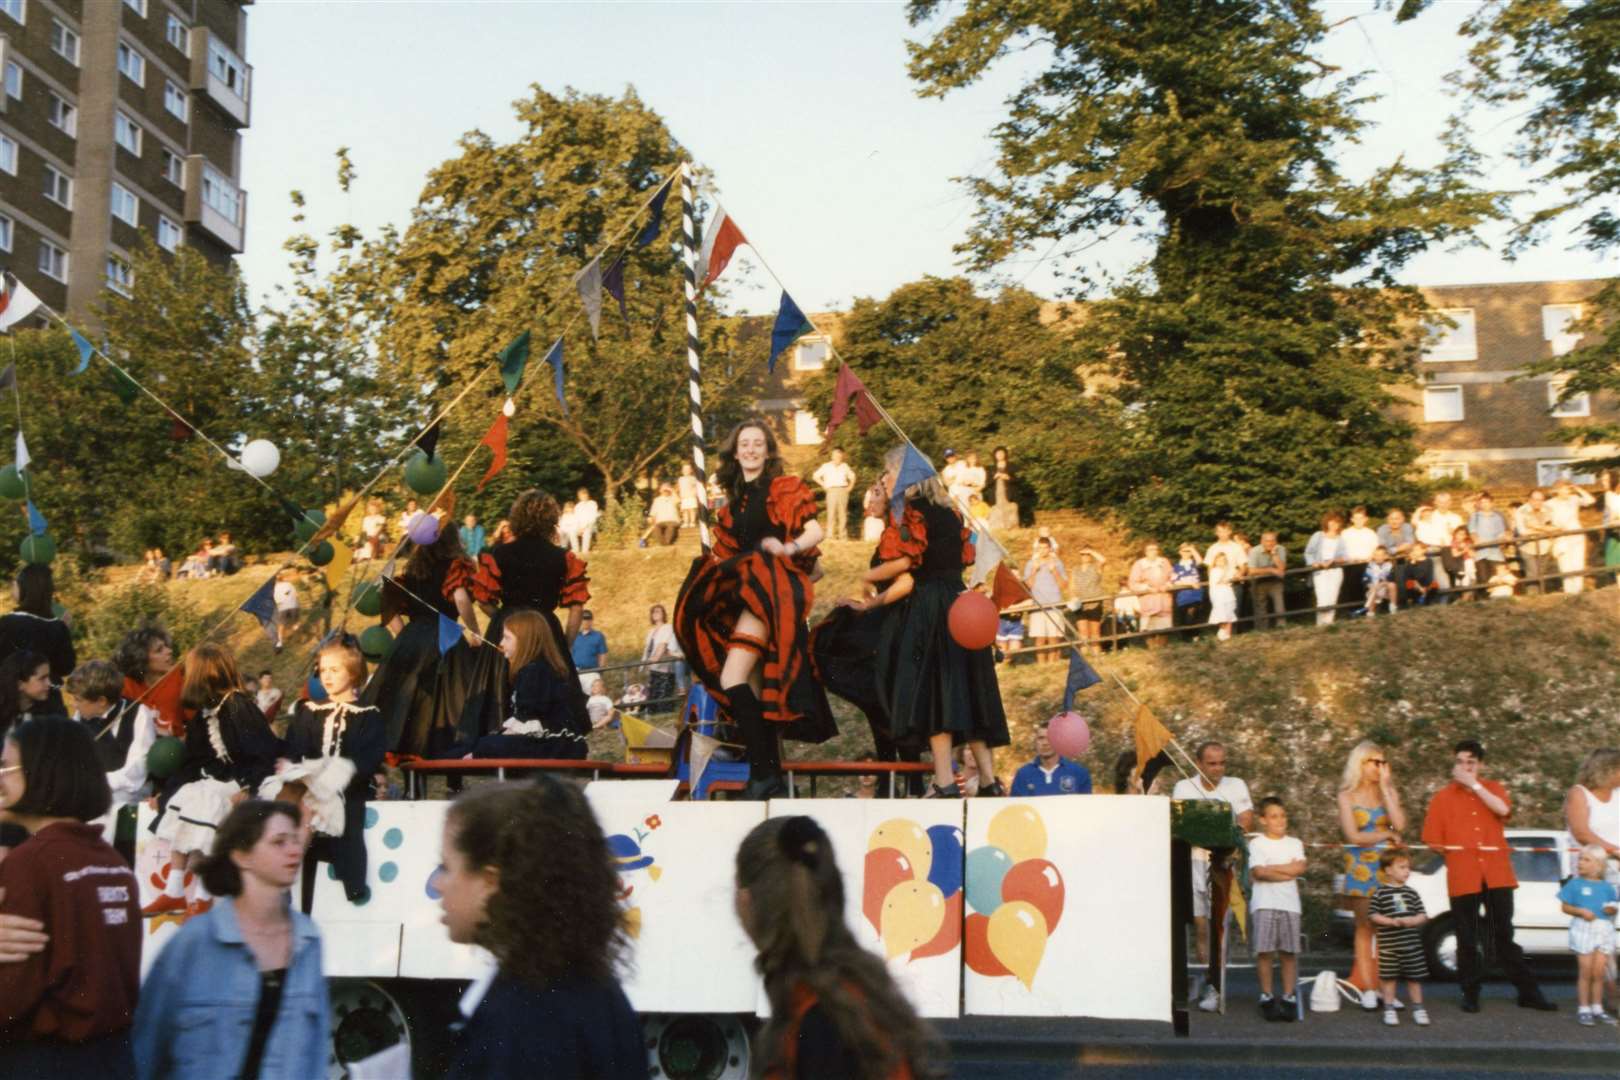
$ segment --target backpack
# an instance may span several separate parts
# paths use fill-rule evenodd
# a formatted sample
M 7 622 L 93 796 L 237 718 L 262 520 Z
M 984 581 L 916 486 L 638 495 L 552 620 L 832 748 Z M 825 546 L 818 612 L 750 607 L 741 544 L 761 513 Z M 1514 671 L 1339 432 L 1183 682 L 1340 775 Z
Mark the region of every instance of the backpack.
M 1324 969 L 1312 981 L 1312 989 L 1310 995 L 1310 1007 L 1312 1012 L 1332 1012 L 1340 1010 L 1340 996 L 1359 1006 L 1361 999 L 1360 991 L 1346 981 L 1338 979 L 1335 972 Z

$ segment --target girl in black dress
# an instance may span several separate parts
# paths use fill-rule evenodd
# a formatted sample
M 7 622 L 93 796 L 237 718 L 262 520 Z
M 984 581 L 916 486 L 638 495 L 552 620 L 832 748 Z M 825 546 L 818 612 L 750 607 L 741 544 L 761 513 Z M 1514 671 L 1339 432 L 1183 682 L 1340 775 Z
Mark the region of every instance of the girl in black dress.
M 0 660 L 23 649 L 42 655 L 50 662 L 49 713 L 66 715 L 59 687 L 76 666 L 76 655 L 68 622 L 55 614 L 53 574 L 48 564 L 27 564 L 19 571 L 15 583 L 16 609 L 0 617 Z
M 550 623 L 538 612 L 514 609 L 503 618 L 501 648 L 510 669 L 512 688 L 509 712 L 500 733 L 482 736 L 464 756 L 480 758 L 581 759 L 586 757 L 588 726 L 579 724 L 572 703 L 579 686 L 578 677 L 570 675 L 561 644 L 553 635 Z

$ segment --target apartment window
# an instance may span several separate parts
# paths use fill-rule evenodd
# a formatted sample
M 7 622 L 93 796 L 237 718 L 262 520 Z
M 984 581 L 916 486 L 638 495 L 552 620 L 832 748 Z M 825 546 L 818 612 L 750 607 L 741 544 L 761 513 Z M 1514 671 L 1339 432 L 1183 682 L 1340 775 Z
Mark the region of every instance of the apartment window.
M 115 140 L 118 145 L 137 157 L 141 156 L 143 131 L 133 119 L 121 111 L 115 114 Z
M 144 86 L 146 63 L 144 56 L 131 45 L 122 42 L 118 45 L 117 54 L 117 66 L 119 71 L 139 86 Z
M 185 91 L 171 81 L 165 81 L 164 100 L 165 108 L 173 115 L 183 121 L 187 121 L 189 117 L 189 100 Z
M 184 163 L 182 158 L 168 149 L 164 147 L 161 151 L 162 161 L 162 169 L 165 179 L 176 186 L 184 187 Z
M 1435 481 L 1466 481 L 1468 477 L 1468 464 L 1464 462 L 1437 462 L 1428 466 L 1427 473 L 1428 479 Z
M 1457 422 L 1464 419 L 1463 388 L 1459 385 L 1425 387 L 1423 391 L 1423 410 L 1425 422 Z
M 0 251 L 10 252 L 13 246 L 14 234 L 14 222 L 10 217 L 0 214 Z
M 53 20 L 51 35 L 51 46 L 54 51 L 74 65 L 78 66 L 80 51 L 80 40 L 78 34 L 73 31 L 60 22 Z
M 139 227 L 139 201 L 134 194 L 120 184 L 114 182 L 111 186 L 110 204 L 113 217 L 135 227 Z
M 822 441 L 822 437 L 816 416 L 813 412 L 803 409 L 794 411 L 794 445 L 817 445 Z
M 49 122 L 70 137 L 76 136 L 76 108 L 53 92 L 49 96 Z
M 63 206 L 71 209 L 72 197 L 72 180 L 51 166 L 47 164 L 44 168 L 44 178 L 43 193 L 45 197 Z
M 814 371 L 823 369 L 830 354 L 830 344 L 824 339 L 811 339 L 799 342 L 794 352 L 794 370 L 799 371 Z
M 145 17 L 147 10 L 147 0 L 124 0 L 124 4 L 138 15 Z
M 172 253 L 176 251 L 183 241 L 183 233 L 179 225 L 165 217 L 160 216 L 158 220 L 157 233 L 157 242 L 160 247 Z
M 19 24 L 25 23 L 26 5 L 26 0 L 0 0 L 0 12 L 8 16 Z
M 202 179 L 202 201 L 227 218 L 234 224 L 240 224 L 239 209 L 239 192 L 235 185 L 227 178 L 210 165 L 204 163 Z
M 38 271 L 60 282 L 66 283 L 68 270 L 68 257 L 67 252 L 51 243 L 42 240 L 39 246 L 37 262 Z
M 1541 487 L 1550 487 L 1562 480 L 1568 480 L 1576 484 L 1587 485 L 1597 483 L 1596 474 L 1590 468 L 1589 462 L 1583 459 L 1566 459 L 1545 459 L 1537 461 L 1537 485 Z
M 1568 381 L 1567 377 L 1554 377 L 1548 380 L 1548 403 L 1550 414 L 1558 418 L 1582 418 L 1591 416 L 1590 395 L 1586 393 L 1575 394 L 1560 403 L 1559 399 Z
M 210 73 L 223 82 L 237 96 L 245 99 L 247 92 L 245 68 L 239 59 L 227 48 L 210 35 L 208 47 L 208 65 Z
M 1428 343 L 1423 351 L 1423 359 L 1427 361 L 1469 361 L 1478 359 L 1475 328 L 1475 317 L 1473 309 L 1439 309 L 1435 318 L 1426 328 Z M 1448 326 L 1446 320 L 1453 324 Z
M 21 100 L 23 93 L 23 71 L 20 65 L 13 61 L 6 61 L 4 75 L 4 82 L 5 92 L 8 97 Z
M 1570 324 L 1579 320 L 1582 315 L 1582 305 L 1578 304 L 1543 305 L 1542 314 L 1544 339 L 1550 343 L 1552 356 L 1562 356 L 1572 351 L 1577 347 L 1582 335 L 1568 331 Z
M 117 256 L 108 256 L 106 263 L 106 280 L 108 287 L 118 294 L 127 298 L 131 295 L 134 281 L 134 275 L 132 266 Z
M 183 54 L 189 57 L 189 33 L 186 24 L 178 17 L 172 13 L 167 15 L 165 36 L 168 43 Z
M 0 170 L 15 176 L 17 174 L 19 155 L 19 148 L 17 142 L 9 137 L 0 134 Z

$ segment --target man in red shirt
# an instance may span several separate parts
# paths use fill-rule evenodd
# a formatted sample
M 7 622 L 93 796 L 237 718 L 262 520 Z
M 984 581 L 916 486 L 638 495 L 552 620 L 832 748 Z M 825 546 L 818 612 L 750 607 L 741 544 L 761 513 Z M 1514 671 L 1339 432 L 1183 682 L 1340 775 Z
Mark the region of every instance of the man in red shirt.
M 1498 961 L 1517 989 L 1519 1006 L 1552 1012 L 1557 1006 L 1545 998 L 1513 937 L 1514 890 L 1518 887 L 1502 825 L 1512 811 L 1509 797 L 1502 784 L 1478 777 L 1486 751 L 1476 740 L 1464 740 L 1455 745 L 1452 781 L 1430 798 L 1422 832 L 1423 843 L 1444 852 L 1450 906 L 1457 937 L 1457 962 L 1465 1012 L 1477 1013 L 1483 973 L 1480 951 L 1481 913 Z

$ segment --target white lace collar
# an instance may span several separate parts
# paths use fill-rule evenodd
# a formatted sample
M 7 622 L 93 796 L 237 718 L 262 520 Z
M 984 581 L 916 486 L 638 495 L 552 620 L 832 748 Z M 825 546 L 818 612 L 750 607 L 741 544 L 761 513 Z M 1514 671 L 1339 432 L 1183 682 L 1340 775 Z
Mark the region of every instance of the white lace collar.
M 339 757 L 342 738 L 347 728 L 351 716 L 360 713 L 377 711 L 376 706 L 334 701 L 307 703 L 313 713 L 324 713 L 321 747 L 321 757 Z

